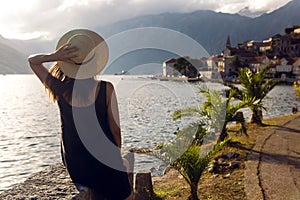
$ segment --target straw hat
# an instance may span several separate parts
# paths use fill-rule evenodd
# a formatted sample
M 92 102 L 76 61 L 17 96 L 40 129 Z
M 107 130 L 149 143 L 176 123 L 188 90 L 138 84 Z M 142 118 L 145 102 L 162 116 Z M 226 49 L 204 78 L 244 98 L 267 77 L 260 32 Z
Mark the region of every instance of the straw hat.
M 103 70 L 108 60 L 109 51 L 106 43 L 102 37 L 96 33 L 90 30 L 84 29 L 76 29 L 70 31 L 66 33 L 59 39 L 56 50 L 65 44 L 70 44 L 75 46 L 79 48 L 78 53 L 78 57 L 73 58 L 74 64 L 66 62 L 60 61 L 56 62 L 65 75 L 71 78 L 78 79 L 85 79 L 90 78 L 96 75 Z

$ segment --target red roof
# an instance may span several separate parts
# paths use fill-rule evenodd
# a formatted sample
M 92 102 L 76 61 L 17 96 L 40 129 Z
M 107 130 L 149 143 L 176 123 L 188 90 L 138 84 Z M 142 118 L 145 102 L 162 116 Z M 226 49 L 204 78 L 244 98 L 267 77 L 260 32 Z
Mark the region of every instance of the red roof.
M 300 59 L 299 57 L 297 57 L 289 59 L 287 64 L 289 65 L 293 65 L 298 59 Z
M 248 62 L 251 63 L 262 63 L 262 62 L 265 57 L 261 56 L 259 56 L 251 58 Z
M 167 63 L 172 63 L 176 62 L 176 59 L 175 58 L 171 58 L 167 60 L 163 63 L 169 64 Z

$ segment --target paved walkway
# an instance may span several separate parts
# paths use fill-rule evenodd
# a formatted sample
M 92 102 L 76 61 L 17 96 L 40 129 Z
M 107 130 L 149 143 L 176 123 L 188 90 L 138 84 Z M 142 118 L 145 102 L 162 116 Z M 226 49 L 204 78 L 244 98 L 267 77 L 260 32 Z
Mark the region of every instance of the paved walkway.
M 245 189 L 248 200 L 300 200 L 300 117 L 298 117 L 281 126 L 278 126 L 271 131 L 259 137 L 252 153 L 248 157 L 248 161 L 246 162 L 245 183 Z

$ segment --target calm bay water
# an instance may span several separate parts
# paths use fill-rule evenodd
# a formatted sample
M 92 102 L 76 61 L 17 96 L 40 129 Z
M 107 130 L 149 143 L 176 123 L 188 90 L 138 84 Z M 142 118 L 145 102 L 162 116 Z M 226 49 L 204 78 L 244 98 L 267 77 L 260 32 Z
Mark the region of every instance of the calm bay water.
M 60 161 L 59 133 L 60 129 L 59 115 L 57 105 L 50 102 L 41 84 L 34 75 L 7 75 L 5 76 L 0 76 L 0 90 L 1 94 L 0 103 L 0 177 L 0 191 L 7 189 L 16 183 L 23 181 L 30 175 Z M 139 76 L 103 76 L 102 79 L 109 80 L 115 85 L 119 105 L 120 117 L 124 149 L 149 147 L 150 148 L 159 143 L 170 140 L 174 138 L 173 132 L 178 128 L 184 127 L 194 119 L 185 119 L 174 122 L 170 116 L 172 112 L 179 108 L 205 101 L 205 98 L 197 93 L 198 86 L 194 84 L 166 81 L 152 80 L 148 78 Z M 291 113 L 293 106 L 300 107 L 300 102 L 296 101 L 292 86 L 278 86 L 266 97 L 265 106 L 270 109 L 263 114 L 265 118 Z M 163 163 L 159 160 L 149 156 L 141 155 L 137 155 L 136 160 L 135 167 L 137 171 L 144 169 L 151 170 L 153 174 L 159 175 L 163 168 Z M 220 84 L 208 83 L 209 88 L 221 88 Z M 244 110 L 245 116 L 249 119 L 250 115 L 249 110 Z

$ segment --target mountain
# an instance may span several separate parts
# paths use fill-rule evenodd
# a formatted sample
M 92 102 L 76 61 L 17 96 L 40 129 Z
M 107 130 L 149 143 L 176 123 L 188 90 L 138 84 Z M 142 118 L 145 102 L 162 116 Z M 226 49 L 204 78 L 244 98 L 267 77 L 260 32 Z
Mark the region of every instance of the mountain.
M 131 19 L 119 22 L 106 27 L 97 28 L 96 30 L 101 33 L 107 37 L 117 33 L 131 29 L 137 28 L 148 27 L 160 27 L 174 30 L 183 33 L 192 38 L 198 42 L 210 53 L 219 53 L 225 45 L 226 39 L 228 35 L 233 35 L 236 28 L 249 21 L 248 17 L 241 16 L 237 14 L 233 14 L 217 13 L 212 11 L 204 10 L 200 10 L 192 13 L 165 13 L 157 15 L 150 15 Z
M 52 40 L 46 40 L 38 38 L 28 40 L 10 39 L 5 38 L 0 35 L 0 44 L 4 44 L 11 47 L 24 54 L 28 55 L 40 52 L 47 52 L 51 50 L 55 47 L 55 42 Z
M 246 16 L 251 18 L 255 18 L 261 16 L 261 15 L 266 13 L 266 11 L 261 11 L 253 12 L 248 8 L 250 7 L 246 7 L 242 9 L 237 13 L 242 16 Z
M 0 73 L 5 74 L 28 73 L 32 73 L 32 72 L 27 63 L 27 57 L 31 54 L 37 53 L 40 52 L 48 52 L 52 49 L 54 48 L 54 42 L 49 40 L 50 41 L 37 39 L 28 40 L 6 39 L 0 35 Z
M 262 40 L 274 35 L 278 33 L 283 34 L 284 34 L 284 29 L 287 27 L 300 24 L 300 0 L 293 0 L 288 3 L 284 6 L 268 14 L 265 14 L 250 21 L 248 25 L 248 29 L 246 26 L 242 27 L 248 30 L 247 34 L 247 38 L 253 37 L 252 38 L 252 39 L 257 40 Z
M 278 33 L 283 34 L 286 27 L 294 25 L 300 24 L 300 0 L 295 0 L 288 3 L 284 6 L 268 14 L 264 14 L 258 17 L 254 18 L 233 14 L 217 13 L 213 11 L 201 10 L 190 13 L 165 13 L 157 15 L 152 15 L 144 16 L 118 22 L 108 26 L 95 28 L 97 31 L 108 37 L 114 34 L 131 29 L 146 27 L 162 27 L 178 31 L 185 34 L 199 42 L 210 54 L 218 54 L 224 49 L 227 36 L 230 35 L 232 43 L 232 45 L 249 40 L 264 40 Z
M 31 71 L 28 66 L 27 63 L 27 55 L 13 48 L 12 47 L 0 42 L 0 73 L 5 74 L 10 74 L 27 73 L 31 73 Z M 0 36 L 1 41 L 3 41 L 5 39 Z

